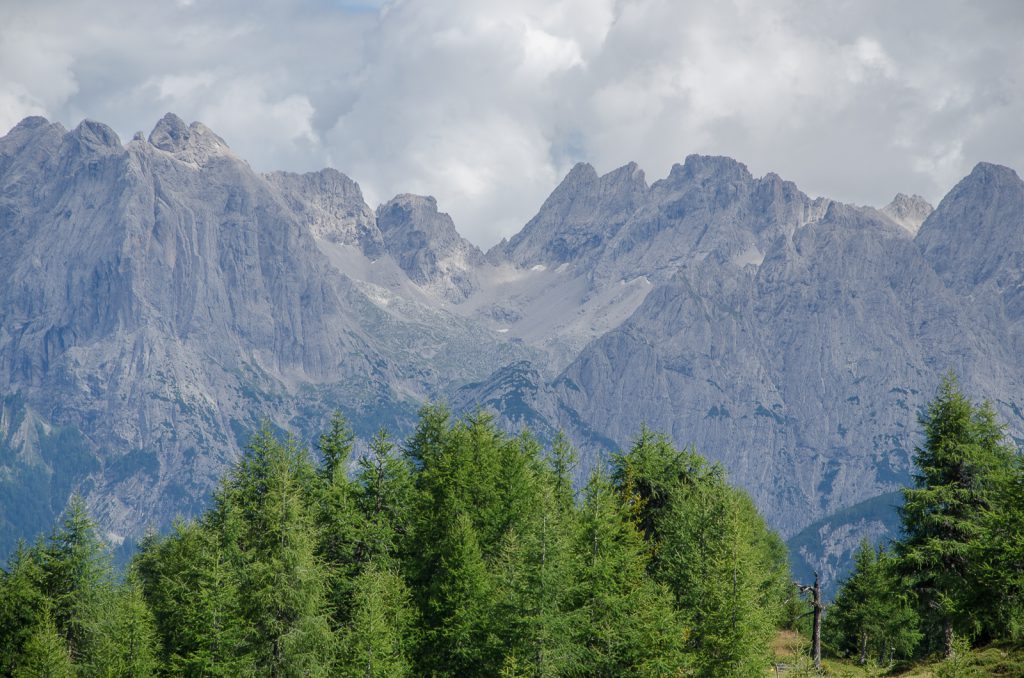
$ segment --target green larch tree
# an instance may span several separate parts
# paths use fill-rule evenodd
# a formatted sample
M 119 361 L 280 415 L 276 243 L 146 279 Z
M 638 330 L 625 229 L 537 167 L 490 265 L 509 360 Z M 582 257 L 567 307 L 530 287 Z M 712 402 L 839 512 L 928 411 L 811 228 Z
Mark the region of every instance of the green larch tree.
M 585 675 L 675 675 L 688 666 L 683 650 L 684 632 L 667 587 L 648 578 L 649 552 L 628 508 L 607 478 L 596 473 L 588 484 L 580 515 L 580 523 L 575 542 L 582 568 L 577 576 L 579 621 L 575 630 L 577 641 L 583 648 L 580 674 Z
M 627 453 L 613 457 L 613 481 L 644 537 L 651 556 L 649 570 L 655 579 L 669 587 L 687 627 L 687 647 L 698 675 L 729 676 L 758 675 L 767 663 L 769 643 L 777 626 L 783 622 L 785 603 L 792 590 L 784 545 L 766 526 L 747 495 L 728 486 L 721 468 L 710 465 L 692 449 L 676 450 L 667 438 L 644 427 Z
M 102 594 L 101 603 L 96 609 L 96 617 L 88 621 L 92 639 L 87 656 L 82 663 L 81 674 L 91 676 L 118 676 L 124 678 L 140 678 L 155 675 L 158 666 L 156 630 L 152 613 L 144 600 L 140 583 L 135 572 L 129 570 L 124 582 L 118 585 L 106 587 Z
M 28 629 L 29 633 L 17 656 L 16 661 L 13 665 L 6 667 L 5 674 L 17 678 L 73 678 L 76 674 L 75 668 L 72 664 L 64 638 L 59 634 L 47 608 L 36 624 Z
M 109 553 L 98 534 L 96 525 L 89 514 L 84 501 L 79 495 L 73 495 L 59 525 L 53 532 L 43 556 L 45 592 L 52 603 L 54 622 L 58 631 L 65 640 L 73 662 L 77 662 L 87 656 L 91 639 L 89 622 L 98 616 L 104 588 L 109 584 L 113 574 Z
M 222 502 L 227 501 L 238 511 L 238 543 L 241 556 L 239 575 L 240 612 L 252 629 L 249 649 L 259 671 L 271 676 L 306 676 L 329 675 L 336 648 L 328 617 L 326 568 L 316 555 L 316 534 L 313 520 L 307 510 L 306 481 L 315 475 L 306 454 L 291 437 L 282 443 L 265 426 L 252 440 L 245 455 L 231 474 Z
M 415 647 L 416 618 L 409 590 L 401 576 L 392 566 L 373 560 L 362 570 L 353 583 L 353 596 L 350 619 L 342 634 L 339 673 L 346 676 L 393 678 L 413 675 L 413 654 Z
M 45 545 L 41 537 L 32 548 L 20 541 L 17 549 L 9 560 L 7 569 L 0 572 L 0 674 L 11 674 L 29 638 L 38 633 L 44 623 L 56 633 L 51 611 L 52 604 L 45 592 L 45 574 L 43 568 Z M 62 639 L 64 650 L 67 655 L 66 642 Z
M 236 518 L 223 501 L 198 523 L 177 522 L 167 537 L 147 536 L 133 562 L 160 639 L 160 657 L 162 665 L 175 675 L 204 676 L 223 678 L 252 673 L 252 659 L 245 652 L 251 630 L 240 611 L 238 563 L 240 559 L 234 537 Z

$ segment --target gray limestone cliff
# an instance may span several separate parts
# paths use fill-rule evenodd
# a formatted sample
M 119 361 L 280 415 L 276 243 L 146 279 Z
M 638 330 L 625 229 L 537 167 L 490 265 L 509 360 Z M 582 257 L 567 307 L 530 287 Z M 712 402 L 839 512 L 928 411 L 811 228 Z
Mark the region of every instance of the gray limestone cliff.
M 403 194 L 378 207 L 376 214 L 378 225 L 383 235 L 385 247 L 410 278 L 419 285 L 435 288 L 443 298 L 456 302 L 463 300 L 475 290 L 474 272 L 483 262 L 483 253 L 459 235 L 449 215 L 439 212 L 435 198 Z
M 379 256 L 384 250 L 383 236 L 377 227 L 375 213 L 365 202 L 358 184 L 337 170 L 329 169 L 302 174 L 275 172 L 265 175 L 266 180 L 277 188 L 291 210 L 299 217 L 314 236 L 333 242 L 357 246 L 370 257 Z
M 70 132 L 39 118 L 26 120 L 0 140 L 0 399 L 0 496 L 16 498 L 0 505 L 0 535 L 5 543 L 45 527 L 75 489 L 84 494 L 114 542 L 202 506 L 218 477 L 262 419 L 311 437 L 334 408 L 345 410 L 366 434 L 382 424 L 401 429 L 442 383 L 482 376 L 523 353 L 514 347 L 505 352 L 493 334 L 431 317 L 429 323 L 382 306 L 322 253 L 320 239 L 347 239 L 369 254 L 383 252 L 384 242 L 353 181 L 332 170 L 312 175 L 257 175 L 206 127 L 167 115 L 146 141 L 137 138 L 124 146 L 110 127 L 87 120 Z M 448 364 L 431 356 L 445 346 L 458 346 L 463 355 Z
M 891 202 L 880 210 L 884 214 L 912 234 L 916 234 L 924 220 L 931 214 L 934 209 L 925 199 L 918 195 L 909 196 L 899 192 Z

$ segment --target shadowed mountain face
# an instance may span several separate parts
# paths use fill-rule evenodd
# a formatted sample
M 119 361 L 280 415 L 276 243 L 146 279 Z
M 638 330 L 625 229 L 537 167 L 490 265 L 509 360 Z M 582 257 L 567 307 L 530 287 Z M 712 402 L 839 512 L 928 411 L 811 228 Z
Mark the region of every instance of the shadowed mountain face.
M 28 118 L 0 140 L 0 396 L 0 548 L 45 526 L 75 489 L 85 494 L 114 542 L 202 506 L 219 473 L 262 419 L 311 441 L 334 409 L 344 410 L 364 439 L 383 423 L 403 434 L 420 402 L 445 398 L 458 410 L 488 406 L 512 429 L 526 425 L 546 438 L 563 429 L 582 447 L 585 471 L 647 423 L 726 466 L 732 480 L 749 490 L 774 527 L 788 535 L 907 483 L 919 434 L 916 416 L 947 369 L 956 369 L 970 392 L 993 399 L 1014 436 L 1021 436 L 1020 318 L 1024 312 L 1024 185 L 1012 170 L 982 163 L 935 208 L 905 195 L 878 211 L 810 198 L 772 173 L 759 179 L 729 158 L 691 156 L 652 185 L 632 163 L 601 177 L 588 164 L 575 167 L 521 232 L 485 254 L 463 239 L 432 198 L 402 194 L 373 210 L 352 180 L 338 172 L 256 174 L 210 129 L 167 115 L 148 137 L 123 144 L 110 128 L 88 121 L 69 132 L 40 118 Z M 860 533 L 836 528 L 855 548 Z

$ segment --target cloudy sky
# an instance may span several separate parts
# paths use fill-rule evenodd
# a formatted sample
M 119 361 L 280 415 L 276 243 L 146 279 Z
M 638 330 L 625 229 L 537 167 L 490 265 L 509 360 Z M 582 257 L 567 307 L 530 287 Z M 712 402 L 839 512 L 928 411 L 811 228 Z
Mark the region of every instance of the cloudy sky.
M 372 205 L 402 191 L 435 195 L 465 235 L 484 247 L 520 229 L 572 164 L 586 159 L 602 173 L 635 159 L 653 182 L 690 153 L 728 154 L 746 163 L 757 176 L 773 170 L 810 193 L 863 204 L 884 205 L 896 191 L 920 193 L 934 203 L 980 159 L 1024 169 L 1024 2 L 739 0 L 712 2 L 673 0 L 318 0 L 0 1 L 0 134 L 28 114 L 41 114 L 71 127 L 85 117 L 108 123 L 126 140 L 168 111 L 208 124 L 258 170 L 336 167 L 359 181 Z

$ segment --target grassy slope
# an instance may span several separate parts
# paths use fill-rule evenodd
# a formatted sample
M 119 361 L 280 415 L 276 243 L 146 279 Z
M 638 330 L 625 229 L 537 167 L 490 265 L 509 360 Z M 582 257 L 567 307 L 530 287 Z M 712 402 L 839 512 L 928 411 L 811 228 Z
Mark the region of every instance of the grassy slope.
M 872 678 L 882 676 L 890 676 L 902 678 L 980 678 L 984 677 L 1013 678 L 1024 678 L 1024 645 L 999 644 L 973 650 L 966 656 L 957 661 L 948 662 L 939 660 L 922 661 L 911 663 L 901 663 L 889 668 L 862 667 L 851 661 L 832 658 L 823 660 L 824 675 L 839 678 Z M 817 675 L 806 658 L 809 643 L 807 639 L 793 632 L 783 631 L 777 636 L 772 648 L 776 663 L 786 666 L 778 674 L 789 678 Z M 776 670 L 770 669 L 765 675 L 774 676 Z

